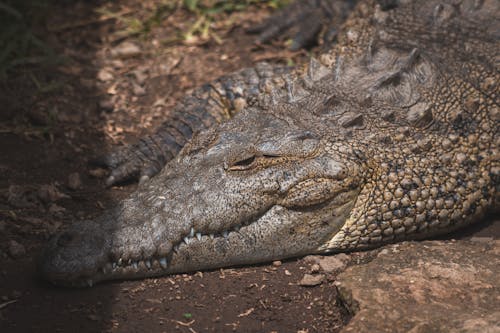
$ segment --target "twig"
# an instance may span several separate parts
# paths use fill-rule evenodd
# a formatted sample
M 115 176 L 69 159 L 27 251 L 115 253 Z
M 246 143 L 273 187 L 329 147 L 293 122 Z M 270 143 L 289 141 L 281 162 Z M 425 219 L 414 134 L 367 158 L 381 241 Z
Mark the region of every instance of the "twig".
M 0 309 L 2 309 L 13 303 L 17 302 L 19 300 L 10 300 L 12 301 L 8 301 L 0 304 Z
M 245 317 L 252 313 L 255 309 L 253 308 L 251 308 L 246 311 L 242 313 L 238 314 L 237 318 L 238 317 Z
M 181 321 L 173 320 L 172 318 L 172 321 L 182 326 L 188 327 L 192 325 L 195 321 L 196 320 L 193 320 L 189 322 L 186 323 Z

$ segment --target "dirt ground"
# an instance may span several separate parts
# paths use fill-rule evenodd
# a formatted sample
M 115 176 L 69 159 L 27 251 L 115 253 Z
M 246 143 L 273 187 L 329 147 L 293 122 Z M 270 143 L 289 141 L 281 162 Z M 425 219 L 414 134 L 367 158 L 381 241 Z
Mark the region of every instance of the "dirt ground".
M 351 317 L 338 300 L 335 285 L 335 272 L 327 275 L 323 283 L 310 288 L 298 283 L 312 268 L 306 258 L 257 266 L 178 275 L 155 279 L 106 283 L 87 289 L 74 290 L 54 287 L 36 277 L 35 260 L 40 248 L 50 235 L 73 220 L 95 217 L 134 190 L 134 184 L 104 188 L 103 183 L 106 172 L 88 164 L 90 159 L 153 130 L 180 97 L 194 87 L 227 73 L 263 60 L 288 64 L 307 60 L 307 51 L 289 52 L 282 40 L 262 47 L 253 43 L 255 36 L 245 33 L 245 28 L 270 14 L 270 8 L 252 6 L 241 12 L 223 13 L 212 23 L 209 35 L 178 38 L 180 31 L 188 31 L 200 17 L 183 9 L 171 10 L 150 28 L 150 32 L 137 34 L 133 24 L 146 20 L 158 2 L 122 0 L 117 1 L 68 2 L 54 9 L 43 30 L 45 39 L 65 59 L 49 67 L 32 67 L 20 70 L 8 81 L 0 84 L 0 237 L 0 332 L 196 332 L 338 332 Z M 348 255 L 350 263 L 368 260 L 373 254 L 367 252 Z M 499 235 L 497 223 L 480 232 L 489 236 L 493 232 Z M 473 236 L 480 228 L 468 232 Z

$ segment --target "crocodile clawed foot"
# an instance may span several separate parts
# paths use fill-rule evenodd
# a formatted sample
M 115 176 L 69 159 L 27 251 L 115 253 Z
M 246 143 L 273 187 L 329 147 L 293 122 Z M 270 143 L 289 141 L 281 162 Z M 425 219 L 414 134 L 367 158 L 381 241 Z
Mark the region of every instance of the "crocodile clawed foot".
M 310 46 L 318 42 L 318 36 L 323 32 L 323 38 L 327 43 L 332 35 L 331 31 L 336 31 L 335 27 L 341 24 L 356 1 L 352 0 L 348 0 L 335 2 L 320 0 L 306 0 L 304 1 L 297 1 L 279 11 L 260 24 L 246 29 L 250 33 L 259 33 L 256 43 L 265 43 L 281 36 L 293 36 L 290 48 L 293 51 Z
M 104 184 L 109 187 L 127 181 L 138 181 L 142 183 L 154 176 L 163 168 L 165 161 L 162 153 L 151 149 L 145 149 L 146 145 L 142 142 L 122 147 L 108 154 L 102 155 L 90 161 L 91 164 L 109 169 L 110 173 Z

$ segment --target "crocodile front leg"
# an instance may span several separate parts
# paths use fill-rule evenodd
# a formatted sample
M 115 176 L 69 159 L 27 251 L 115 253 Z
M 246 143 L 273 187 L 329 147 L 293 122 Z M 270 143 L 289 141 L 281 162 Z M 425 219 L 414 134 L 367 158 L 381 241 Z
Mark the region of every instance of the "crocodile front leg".
M 189 95 L 185 96 L 167 116 L 156 132 L 140 139 L 137 143 L 123 147 L 94 161 L 97 164 L 111 169 L 111 173 L 106 182 L 107 186 L 126 180 L 138 178 L 141 183 L 159 172 L 167 162 L 174 158 L 195 132 L 211 128 L 217 124 L 229 119 L 243 108 L 261 92 L 276 89 L 277 78 L 292 71 L 291 67 L 271 65 L 263 62 L 258 64 L 253 68 L 248 68 L 220 78 L 195 90 Z

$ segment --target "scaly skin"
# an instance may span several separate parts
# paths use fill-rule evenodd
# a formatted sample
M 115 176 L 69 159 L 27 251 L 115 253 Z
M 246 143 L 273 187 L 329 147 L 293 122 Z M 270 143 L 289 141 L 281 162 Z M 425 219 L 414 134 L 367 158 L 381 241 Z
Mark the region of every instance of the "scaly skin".
M 95 221 L 79 222 L 51 240 L 40 261 L 40 270 L 45 278 L 57 284 L 80 286 L 111 279 L 137 278 L 267 261 L 310 254 L 357 250 L 401 240 L 416 239 L 444 233 L 479 220 L 489 211 L 497 211 L 499 206 L 500 167 L 499 134 L 500 113 L 498 95 L 499 1 L 409 1 L 383 9 L 372 1 L 366 0 L 359 3 L 339 35 L 339 44 L 303 71 L 297 71 L 271 92 L 264 94 L 226 123 L 195 136 L 167 167 L 114 209 Z

